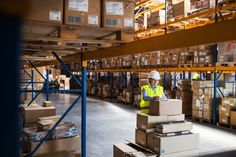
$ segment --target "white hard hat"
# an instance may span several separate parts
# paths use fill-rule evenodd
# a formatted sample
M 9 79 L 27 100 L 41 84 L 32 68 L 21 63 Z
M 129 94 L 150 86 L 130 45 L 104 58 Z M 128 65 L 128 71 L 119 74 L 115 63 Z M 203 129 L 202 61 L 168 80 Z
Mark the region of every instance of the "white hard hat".
M 159 72 L 158 72 L 154 70 L 150 72 L 148 78 L 150 78 L 156 80 L 160 80 L 161 79 L 160 76 Z

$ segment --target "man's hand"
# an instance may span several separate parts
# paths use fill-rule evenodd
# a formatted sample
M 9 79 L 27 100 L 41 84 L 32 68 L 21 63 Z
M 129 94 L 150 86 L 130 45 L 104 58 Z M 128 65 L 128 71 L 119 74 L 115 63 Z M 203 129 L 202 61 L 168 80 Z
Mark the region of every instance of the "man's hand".
M 152 99 L 155 101 L 160 101 L 160 97 L 158 96 L 157 96 Z

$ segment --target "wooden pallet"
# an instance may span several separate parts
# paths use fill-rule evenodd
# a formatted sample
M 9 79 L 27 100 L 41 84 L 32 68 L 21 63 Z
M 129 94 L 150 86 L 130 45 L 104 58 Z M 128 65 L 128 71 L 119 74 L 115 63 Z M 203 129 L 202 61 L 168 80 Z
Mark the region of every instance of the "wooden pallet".
M 213 66 L 213 64 L 193 64 L 193 67 L 209 67 Z
M 218 121 L 217 126 L 218 126 L 230 128 L 230 124 L 219 123 Z
M 205 123 L 210 124 L 212 122 L 208 120 L 201 117 L 192 117 L 192 121 L 195 122 Z
M 192 64 L 181 64 L 177 66 L 180 67 L 186 67 L 184 68 L 188 67 L 192 67 Z
M 230 128 L 236 130 L 236 125 L 230 125 Z
M 221 62 L 216 64 L 219 66 L 231 67 L 236 66 L 236 62 Z

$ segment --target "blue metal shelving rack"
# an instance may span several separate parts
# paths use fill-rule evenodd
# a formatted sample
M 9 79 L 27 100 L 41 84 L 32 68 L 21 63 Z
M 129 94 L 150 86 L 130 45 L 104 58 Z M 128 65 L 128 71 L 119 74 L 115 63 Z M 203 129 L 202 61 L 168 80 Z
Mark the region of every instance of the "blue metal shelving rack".
M 87 65 L 87 61 L 82 61 L 82 79 L 81 81 L 76 78 L 69 69 L 66 65 L 55 52 L 51 52 L 54 56 L 59 62 L 64 69 L 65 69 L 69 76 L 71 76 L 76 83 L 79 87 L 81 89 L 73 90 L 50 90 L 49 87 L 49 71 L 47 68 L 46 73 L 46 78 L 44 77 L 33 63 L 29 61 L 30 65 L 35 69 L 44 80 L 44 82 L 34 82 L 34 74 L 32 69 L 32 76 L 30 76 L 26 70 L 27 74 L 27 75 L 31 77 L 31 82 L 19 82 L 22 83 L 28 83 L 27 87 L 30 84 L 32 84 L 32 88 L 34 84 L 35 83 L 42 83 L 44 84 L 42 89 L 40 90 L 34 90 L 34 88 L 30 90 L 20 90 L 20 92 L 32 92 L 32 99 L 28 105 L 30 105 L 37 97 L 40 93 L 46 93 L 46 100 L 49 100 L 49 95 L 50 93 L 59 92 L 76 93 L 80 94 L 74 101 L 62 116 L 58 121 L 48 132 L 45 136 L 33 150 L 30 154 L 26 155 L 30 157 L 31 157 L 35 154 L 42 144 L 46 141 L 53 131 L 67 115 L 73 108 L 77 103 L 80 98 L 82 98 L 81 101 L 81 113 L 82 117 L 81 122 L 81 153 L 82 157 L 86 157 L 86 81 Z M 37 92 L 37 95 L 33 95 L 34 92 Z

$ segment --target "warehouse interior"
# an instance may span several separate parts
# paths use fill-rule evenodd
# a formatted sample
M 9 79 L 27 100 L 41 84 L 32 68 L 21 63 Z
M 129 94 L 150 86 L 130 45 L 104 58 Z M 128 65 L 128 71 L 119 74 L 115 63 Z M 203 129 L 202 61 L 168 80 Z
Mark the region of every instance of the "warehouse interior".
M 1 48 L 4 53 L 4 60 L 0 64 L 4 67 L 2 73 L 10 77 L 1 77 L 4 91 L 2 98 L 3 107 L 2 124 L 6 127 L 2 131 L 3 156 L 71 157 L 198 157 L 224 156 L 231 157 L 236 156 L 236 28 L 236 0 L 49 0 L 45 1 L 37 0 L 24 0 L 20 3 L 15 0 L 7 0 L 0 5 L 1 28 L 2 40 Z

